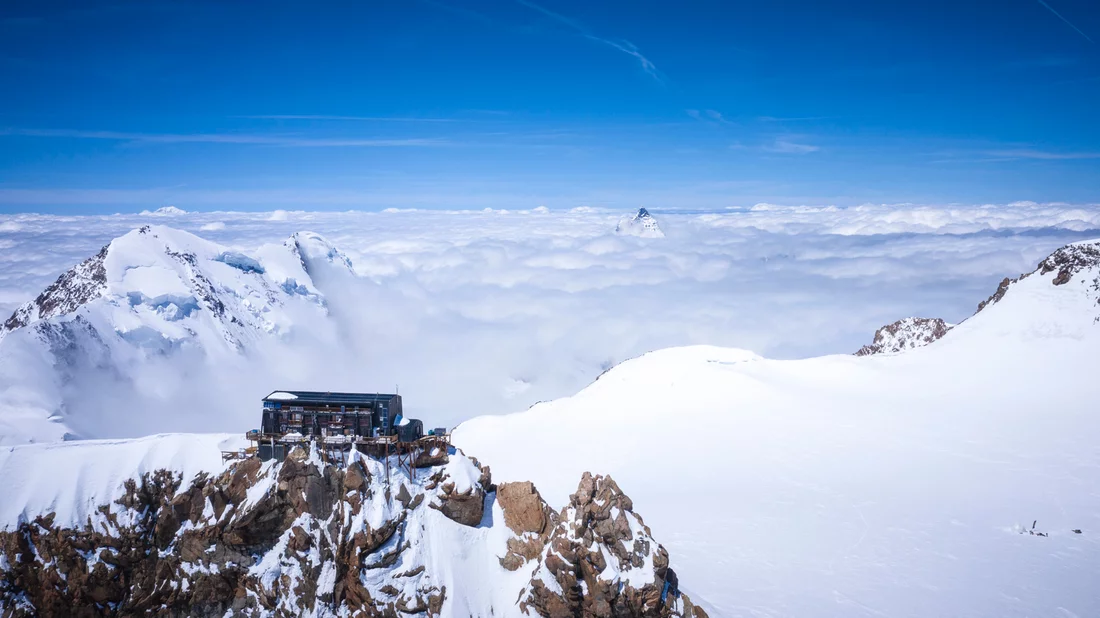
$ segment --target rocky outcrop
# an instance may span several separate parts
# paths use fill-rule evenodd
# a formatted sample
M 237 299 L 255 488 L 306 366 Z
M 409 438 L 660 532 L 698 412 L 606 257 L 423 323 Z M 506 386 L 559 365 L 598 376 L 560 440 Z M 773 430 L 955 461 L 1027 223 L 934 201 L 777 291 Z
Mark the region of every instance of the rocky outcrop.
M 678 591 L 675 575 L 670 569 L 667 551 L 655 541 L 641 517 L 633 512 L 633 503 L 610 477 L 585 473 L 576 492 L 557 517 L 557 522 L 549 532 L 541 559 L 521 597 L 520 607 L 525 611 L 532 609 L 545 618 L 662 616 L 671 615 L 705 618 L 707 614 Z
M 455 482 L 447 480 L 445 475 L 441 472 L 435 473 L 431 478 L 430 488 L 439 487 L 438 502 L 428 505 L 441 512 L 452 521 L 469 526 L 477 526 L 482 521 L 484 514 L 484 505 L 486 492 L 492 490 L 491 475 L 489 468 L 480 466 L 474 459 L 470 461 L 479 468 L 480 476 L 477 483 L 465 488 L 458 488 Z
M 1080 272 L 1090 269 L 1100 268 L 1100 243 L 1094 242 L 1092 243 L 1077 243 L 1060 248 L 1041 262 L 1038 267 L 1038 272 L 1043 275 L 1053 272 L 1058 272 L 1052 281 L 1053 285 L 1064 285 Z
M 1035 271 L 1022 274 L 1016 278 L 1006 278 L 1001 281 L 993 295 L 978 304 L 976 313 L 1000 301 L 1008 291 L 1011 285 L 1032 275 L 1037 274 L 1043 276 L 1056 272 L 1050 283 L 1056 286 L 1065 285 L 1078 275 L 1087 271 L 1100 271 L 1100 242 L 1092 241 L 1067 245 L 1055 251 L 1039 263 Z M 1097 273 L 1091 283 L 1086 282 L 1096 301 L 1100 303 L 1100 273 Z
M 1058 249 L 1039 263 L 1034 271 L 1022 274 L 1015 278 L 1004 277 L 991 296 L 978 304 L 975 315 L 1002 300 L 1013 285 L 1033 275 L 1046 276 L 1054 273 L 1050 283 L 1055 286 L 1063 286 L 1082 274 L 1086 277 L 1085 288 L 1095 304 L 1100 305 L 1100 241 L 1091 241 L 1068 245 Z M 927 345 L 945 336 L 955 325 L 949 324 L 938 318 L 914 318 L 903 319 L 881 328 L 875 334 L 872 344 L 864 346 L 854 354 L 861 356 L 898 352 Z M 1094 320 L 1100 323 L 1100 314 Z
M 912 317 L 902 319 L 878 329 L 871 344 L 864 346 L 854 354 L 858 356 L 864 356 L 887 353 L 896 353 L 925 346 L 943 337 L 953 326 L 938 318 L 929 318 Z
M 426 469 L 404 468 L 353 453 L 345 468 L 323 464 L 316 450 L 296 448 L 283 463 L 244 459 L 217 475 L 201 474 L 186 483 L 165 470 L 127 481 L 114 503 L 101 505 L 81 528 L 60 527 L 49 514 L 0 533 L 0 616 L 360 616 L 461 615 L 502 616 L 706 616 L 671 585 L 665 603 L 660 598 L 666 581 L 674 581 L 666 552 L 655 540 L 612 479 L 586 474 L 567 508 L 555 514 L 530 483 L 509 483 L 494 488 L 488 468 L 452 449 L 447 462 Z M 493 600 L 466 592 L 484 586 L 500 588 Z M 521 569 L 534 575 L 518 590 L 511 572 Z
M 27 325 L 37 320 L 46 319 L 74 312 L 81 306 L 106 292 L 106 270 L 104 264 L 109 247 L 105 246 L 95 255 L 62 274 L 58 279 L 44 289 L 34 300 L 19 307 L 0 327 L 0 338 L 8 332 Z
M 497 489 L 497 502 L 503 511 L 505 524 L 516 537 L 507 540 L 507 553 L 499 559 L 501 566 L 510 571 L 515 571 L 528 562 L 537 558 L 541 555 L 549 538 L 551 527 L 557 524 L 558 516 L 542 499 L 537 490 L 531 482 L 502 483 Z

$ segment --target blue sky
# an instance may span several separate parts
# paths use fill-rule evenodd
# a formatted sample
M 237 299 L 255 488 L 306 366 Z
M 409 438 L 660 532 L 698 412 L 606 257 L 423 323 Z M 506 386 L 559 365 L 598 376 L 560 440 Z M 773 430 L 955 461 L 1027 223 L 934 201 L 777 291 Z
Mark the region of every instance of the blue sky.
M 754 204 L 963 203 L 1025 201 L 1100 202 L 1100 6 L 1090 0 L 1006 0 L 999 2 L 611 2 L 422 0 L 354 3 L 246 2 L 4 2 L 0 19 L 0 212 L 123 213 L 171 204 L 188 210 L 363 209 L 394 207 L 522 208 L 575 206 L 713 208 Z

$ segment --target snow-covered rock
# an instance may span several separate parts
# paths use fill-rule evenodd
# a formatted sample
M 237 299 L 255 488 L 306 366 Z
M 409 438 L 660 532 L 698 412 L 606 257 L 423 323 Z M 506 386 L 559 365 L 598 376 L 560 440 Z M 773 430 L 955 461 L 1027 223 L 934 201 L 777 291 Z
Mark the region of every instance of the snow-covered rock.
M 1034 271 L 1023 274 L 1016 278 L 1006 278 L 1002 280 L 994 294 L 978 305 L 976 314 L 1001 300 L 1013 284 L 1036 274 L 1041 276 L 1056 273 L 1050 284 L 1055 286 L 1068 284 L 1076 279 L 1084 294 L 1100 306 L 1100 241 L 1086 241 L 1068 245 L 1057 250 L 1041 262 Z M 872 344 L 866 345 L 856 352 L 857 356 L 901 352 L 925 346 L 942 338 L 955 326 L 939 318 L 910 317 L 902 319 L 881 328 L 875 333 Z M 1097 309 L 1096 320 L 1100 322 L 1100 309 Z
M 617 234 L 627 235 L 645 238 L 664 238 L 664 233 L 660 228 L 656 219 L 644 208 L 640 208 L 635 215 L 622 217 L 618 223 L 615 230 Z
M 564 618 L 574 616 L 707 618 L 686 595 L 660 601 L 666 579 L 676 582 L 665 549 L 657 543 L 611 478 L 585 475 L 570 505 L 559 514 L 549 509 L 532 488 L 533 504 L 506 498 L 498 503 L 488 469 L 454 449 L 410 469 L 353 451 L 345 468 L 324 464 L 316 450 L 297 448 L 281 463 L 248 459 L 229 465 L 207 461 L 201 472 L 194 469 L 211 444 L 196 435 L 197 454 L 179 448 L 186 436 L 165 436 L 153 440 L 180 458 L 176 462 L 161 455 L 159 468 L 133 466 L 130 473 L 86 496 L 87 505 L 80 513 L 40 501 L 18 512 L 6 511 L 0 529 L 0 604 L 14 616 L 99 614 L 107 606 L 117 615 L 286 616 L 401 615 Z M 120 442 L 90 445 L 105 461 L 119 460 L 144 446 Z M 546 519 L 538 529 L 517 529 L 515 513 L 522 506 L 530 506 Z M 469 521 L 447 507 L 461 496 L 476 504 L 476 517 Z M 503 560 L 511 547 L 536 543 L 547 550 Z M 18 447 L 17 460 L 33 459 L 48 446 Z M 111 465 L 89 460 L 97 476 Z M 1 473 L 15 471 L 0 459 Z
M 943 337 L 953 326 L 938 318 L 930 318 L 910 317 L 902 319 L 878 329 L 871 344 L 864 346 L 854 354 L 860 356 L 888 353 L 897 353 L 927 345 Z

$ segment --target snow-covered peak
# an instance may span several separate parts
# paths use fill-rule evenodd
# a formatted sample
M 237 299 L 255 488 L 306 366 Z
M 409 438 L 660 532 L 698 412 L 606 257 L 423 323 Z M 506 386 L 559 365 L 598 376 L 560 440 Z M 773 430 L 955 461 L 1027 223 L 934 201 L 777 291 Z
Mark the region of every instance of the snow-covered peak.
M 954 326 L 939 318 L 910 317 L 902 319 L 878 329 L 875 334 L 872 344 L 866 345 L 856 352 L 856 356 L 863 356 L 886 353 L 897 353 L 927 345 L 943 337 Z
M 354 268 L 351 261 L 346 255 L 320 234 L 308 231 L 294 233 L 286 242 L 286 246 L 299 256 L 303 267 L 307 273 L 314 275 L 319 266 L 330 265 L 347 272 L 354 273 Z
M 664 238 L 664 233 L 660 228 L 656 219 L 645 208 L 641 208 L 633 217 L 625 216 L 621 218 L 616 227 L 616 233 L 626 235 L 630 235 L 645 238 Z
M 0 374 L 22 386 L 0 392 L 0 427 L 5 427 L 0 444 L 53 439 L 63 434 L 99 436 L 103 424 L 86 420 L 100 408 L 81 404 L 89 398 L 76 385 L 81 379 L 105 384 L 88 376 L 103 375 L 116 382 L 102 393 L 145 393 L 156 398 L 169 380 L 134 378 L 154 364 L 183 382 L 200 366 L 229 367 L 269 342 L 291 341 L 295 333 L 315 332 L 320 319 L 328 317 L 328 304 L 305 264 L 318 264 L 328 254 L 346 270 L 341 253 L 318 237 L 302 235 L 249 252 L 213 243 L 181 230 L 159 225 L 140 227 L 117 238 L 88 259 L 64 273 L 33 300 L 19 307 L 0 327 Z M 117 421 L 129 414 L 146 414 L 146 410 L 123 411 L 102 411 Z M 122 401 L 131 395 L 117 394 Z
M 174 206 L 164 206 L 153 211 L 145 210 L 140 213 L 143 216 L 178 216 L 187 214 L 187 211 Z
M 1037 265 L 1036 269 L 1015 278 L 1004 278 L 990 297 L 978 304 L 975 316 L 1009 296 L 1014 299 L 1002 313 L 1002 317 L 979 320 L 975 326 L 973 317 L 964 322 L 968 331 L 992 322 L 1005 322 L 1001 327 L 1025 331 L 1029 323 L 1066 324 L 1058 330 L 1076 330 L 1091 322 L 1100 322 L 1100 239 L 1070 244 L 1056 250 Z M 886 353 L 895 353 L 925 346 L 943 337 L 956 326 L 938 318 L 908 317 L 878 329 L 871 344 L 864 346 L 854 354 L 862 356 Z M 1056 294 L 1049 286 L 1062 286 L 1062 293 Z
M 305 267 L 295 235 L 287 245 L 263 248 L 257 257 L 213 243 L 181 230 L 159 225 L 137 228 L 113 241 L 94 256 L 65 273 L 34 300 L 19 308 L 3 325 L 0 335 L 36 322 L 71 315 L 94 303 L 97 315 L 110 324 L 114 332 L 124 337 L 138 333 L 141 339 L 159 346 L 197 337 L 214 325 L 218 338 L 238 349 L 258 332 L 278 332 L 290 326 L 287 318 L 276 309 L 293 297 L 302 297 L 322 308 L 324 304 Z M 269 261 L 275 266 L 269 270 L 265 263 Z
M 1079 286 L 1087 297 L 1095 304 L 1100 302 L 1100 239 L 1073 243 L 1060 248 L 1039 263 L 1034 271 L 1025 273 L 1014 279 L 1006 277 L 1002 280 L 994 294 L 978 305 L 976 313 L 980 312 L 1003 299 L 1011 288 L 1033 275 L 1038 275 L 1044 279 L 1049 278 L 1052 285 L 1061 286 L 1073 283 L 1070 287 Z

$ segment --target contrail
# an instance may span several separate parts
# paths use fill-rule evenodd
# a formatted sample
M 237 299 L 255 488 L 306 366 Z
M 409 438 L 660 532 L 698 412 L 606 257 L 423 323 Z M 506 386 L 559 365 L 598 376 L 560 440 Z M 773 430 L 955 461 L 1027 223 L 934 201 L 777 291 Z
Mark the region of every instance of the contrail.
M 654 64 L 639 51 L 636 46 L 626 40 L 616 41 L 593 35 L 583 24 L 550 10 L 529 0 L 514 0 L 519 4 L 540 13 L 565 25 L 574 30 L 582 36 L 590 40 L 609 46 L 637 59 L 644 71 L 660 83 L 664 83 L 661 74 Z
M 1040 4 L 1080 34 L 1090 42 L 1095 43 L 1091 38 L 1058 12 L 1043 0 L 1037 0 Z

